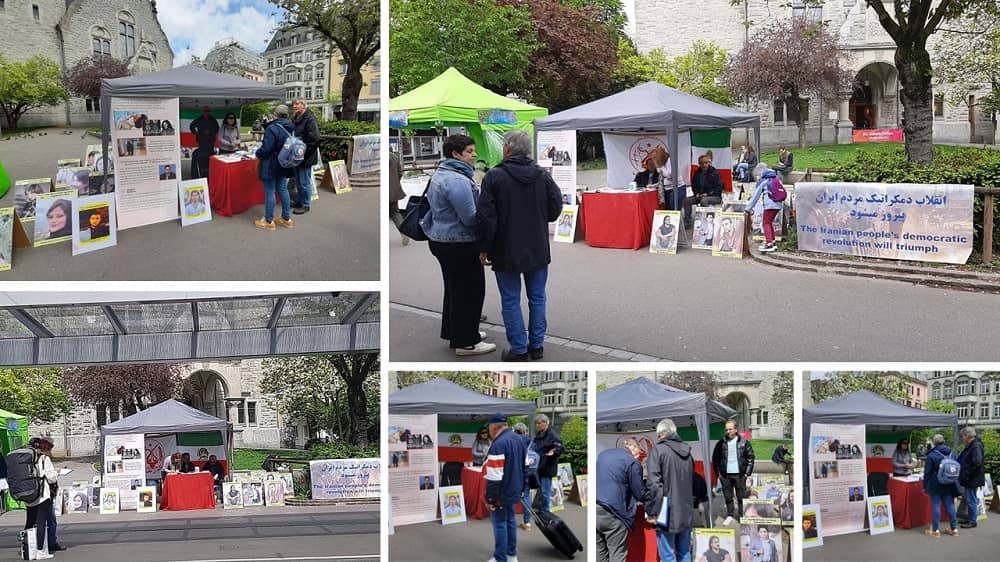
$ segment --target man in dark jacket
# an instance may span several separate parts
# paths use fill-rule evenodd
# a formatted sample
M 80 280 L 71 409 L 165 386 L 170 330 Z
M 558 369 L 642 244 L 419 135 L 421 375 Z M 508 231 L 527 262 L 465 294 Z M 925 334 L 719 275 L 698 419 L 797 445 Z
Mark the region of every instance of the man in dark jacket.
M 684 199 L 684 218 L 689 228 L 692 220 L 692 208 L 694 204 L 704 206 L 721 204 L 723 187 L 721 177 L 717 169 L 713 168 L 711 159 L 706 153 L 698 157 L 699 169 L 693 174 L 692 185 L 693 195 Z
M 646 466 L 650 500 L 645 504 L 647 522 L 655 524 L 660 562 L 671 562 L 690 559 L 690 529 L 693 512 L 693 486 L 694 462 L 690 447 L 677 436 L 676 424 L 667 417 L 657 424 L 657 444 L 647 453 Z M 657 523 L 665 502 L 668 506 L 667 519 L 664 524 Z
M 502 311 L 509 348 L 501 354 L 504 361 L 523 361 L 529 358 L 537 360 L 543 357 L 543 342 L 546 329 L 545 307 L 546 297 L 545 288 L 550 257 L 548 224 L 559 217 L 562 206 L 561 194 L 552 177 L 530 159 L 531 139 L 525 131 L 517 130 L 504 134 L 504 161 L 488 172 L 483 180 L 477 216 L 477 240 L 483 265 L 493 265 L 501 298 Z M 522 275 L 529 304 L 529 324 L 526 332 L 520 304 Z
M 259 176 L 263 183 L 265 194 L 265 216 L 254 221 L 258 228 L 274 231 L 276 223 L 287 228 L 295 227 L 291 218 L 290 201 L 286 182 L 294 173 L 294 169 L 282 167 L 278 161 L 278 155 L 285 141 L 294 131 L 294 126 L 290 120 L 287 106 L 281 104 L 276 107 L 273 114 L 274 119 L 267 127 L 262 145 L 255 154 L 259 162 Z M 274 219 L 275 192 L 280 196 L 282 210 L 281 217 Z
M 523 439 L 508 428 L 506 415 L 497 413 L 490 419 L 488 428 L 492 441 L 484 467 L 486 482 L 485 500 L 490 511 L 495 544 L 493 556 L 488 562 L 517 562 L 517 530 L 515 506 L 520 500 L 524 484 L 524 470 L 526 455 L 526 448 Z
M 202 110 L 202 115 L 191 122 L 189 126 L 189 131 L 195 135 L 197 144 L 199 148 L 206 152 L 214 152 L 214 148 L 219 130 L 220 128 L 218 122 L 212 115 L 210 107 L 204 106 Z
M 306 151 L 305 156 L 301 164 L 295 168 L 295 174 L 297 190 L 297 197 L 293 209 L 293 214 L 303 214 L 309 212 L 313 188 L 313 176 L 312 167 L 318 162 L 318 150 L 320 134 L 315 116 L 306 106 L 305 102 L 300 99 L 295 99 L 292 104 L 293 115 L 292 119 L 295 130 L 295 135 L 301 139 L 306 145 Z
M 552 480 L 558 472 L 559 457 L 564 451 L 563 445 L 554 429 L 550 428 L 550 419 L 544 414 L 540 414 L 535 417 L 536 435 L 534 439 L 534 447 L 540 458 L 538 467 L 539 493 L 541 497 L 540 512 L 550 512 L 551 501 Z
M 983 444 L 976 434 L 975 428 L 967 426 L 960 431 L 960 438 L 966 445 L 959 458 L 960 466 L 959 483 L 964 489 L 964 495 L 968 510 L 968 520 L 960 523 L 962 528 L 974 528 L 978 526 L 978 498 L 977 494 L 978 488 L 985 485 L 984 450 Z
M 647 497 L 647 488 L 642 476 L 642 468 L 638 460 L 641 454 L 641 449 L 635 438 L 625 438 L 622 448 L 609 449 L 600 453 L 597 460 L 597 554 L 599 562 L 625 562 L 627 555 L 627 536 L 633 531 L 637 501 L 645 501 Z
M 754 452 L 750 443 L 739 435 L 735 421 L 726 421 L 724 437 L 718 441 L 714 449 L 712 459 L 712 466 L 719 478 L 723 491 L 727 508 L 727 517 L 725 525 L 731 524 L 733 519 L 738 519 L 742 513 L 742 501 L 746 494 L 746 478 L 752 474 L 755 460 Z

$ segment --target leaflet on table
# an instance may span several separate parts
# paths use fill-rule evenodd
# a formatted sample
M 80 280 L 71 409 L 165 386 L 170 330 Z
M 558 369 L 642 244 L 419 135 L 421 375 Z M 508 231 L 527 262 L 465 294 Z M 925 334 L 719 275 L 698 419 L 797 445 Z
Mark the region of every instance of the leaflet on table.
M 438 435 L 437 415 L 390 415 L 388 428 L 389 488 L 393 510 L 393 525 L 403 525 L 436 520 L 438 508 L 437 477 L 439 473 L 437 446 L 429 437 Z
M 811 499 L 821 507 L 824 535 L 829 536 L 863 531 L 865 527 L 867 472 L 865 455 L 865 425 L 811 424 L 809 447 L 809 467 Z
M 116 206 L 119 230 L 178 219 L 177 190 L 181 167 L 180 141 L 173 126 L 163 127 L 164 122 L 179 123 L 179 106 L 177 98 L 135 98 L 113 97 L 111 101 L 112 124 L 111 128 L 112 148 L 116 156 Z
M 102 472 L 103 477 L 102 486 L 106 488 L 117 488 L 120 501 L 121 509 L 137 509 L 137 489 L 145 485 L 145 450 L 143 434 L 128 434 L 126 435 L 109 435 L 104 437 L 103 463 Z
M 570 205 L 577 205 L 576 196 L 577 173 L 576 134 L 576 130 L 566 130 L 564 131 L 538 131 L 537 136 L 538 164 L 552 175 L 553 179 L 558 186 L 562 195 L 563 204 Z

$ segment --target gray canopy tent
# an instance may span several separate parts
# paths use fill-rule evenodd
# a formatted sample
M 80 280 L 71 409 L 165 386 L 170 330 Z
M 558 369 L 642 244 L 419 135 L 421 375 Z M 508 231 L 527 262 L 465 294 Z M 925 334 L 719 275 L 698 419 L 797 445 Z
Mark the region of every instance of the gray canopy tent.
M 534 121 L 535 131 L 570 130 L 593 132 L 666 132 L 671 151 L 676 151 L 679 143 L 679 133 L 684 130 L 727 128 L 753 128 L 758 146 L 760 142 L 760 118 L 759 114 L 740 111 L 675 89 L 656 82 L 647 82 L 624 91 Z M 678 185 L 678 158 L 671 158 L 670 163 L 674 190 Z
M 198 433 L 219 431 L 222 435 L 227 456 L 226 462 L 227 467 L 233 456 L 233 423 L 215 417 L 175 400 L 171 399 L 101 427 L 101 450 L 103 455 L 105 439 L 108 435 L 122 435 L 133 434 L 156 435 L 182 433 Z
M 283 87 L 254 81 L 233 75 L 209 71 L 199 67 L 189 65 L 157 72 L 112 79 L 102 79 L 101 84 L 101 96 L 102 142 L 104 149 L 105 173 L 107 173 L 107 151 L 110 141 L 111 121 L 111 97 L 179 98 L 181 107 L 214 106 L 239 106 L 249 103 L 271 100 L 284 100 L 286 95 Z
M 654 431 L 658 422 L 668 417 L 679 427 L 696 426 L 707 481 L 710 482 L 711 450 L 709 427 L 712 421 L 722 421 L 736 418 L 736 411 L 717 401 L 708 399 L 705 394 L 688 392 L 658 383 L 648 378 L 640 377 L 597 393 L 597 433 L 621 433 Z M 708 501 L 707 524 L 711 525 L 713 520 L 711 502 Z
M 811 447 L 811 425 L 815 423 L 853 425 L 866 425 L 866 430 L 879 431 L 894 431 L 900 429 L 947 427 L 953 427 L 953 445 L 958 439 L 958 416 L 954 413 L 945 413 L 909 407 L 891 400 L 867 390 L 860 390 L 850 394 L 825 401 L 812 407 L 803 409 L 803 435 L 805 446 L 802 468 L 805 483 L 809 483 L 809 455 Z
M 495 397 L 476 392 L 445 379 L 437 378 L 426 382 L 406 387 L 390 395 L 389 400 L 389 414 L 404 415 L 437 414 L 441 416 L 471 419 L 490 416 L 496 413 L 503 413 L 509 416 L 514 415 L 531 416 L 535 410 L 535 403 Z

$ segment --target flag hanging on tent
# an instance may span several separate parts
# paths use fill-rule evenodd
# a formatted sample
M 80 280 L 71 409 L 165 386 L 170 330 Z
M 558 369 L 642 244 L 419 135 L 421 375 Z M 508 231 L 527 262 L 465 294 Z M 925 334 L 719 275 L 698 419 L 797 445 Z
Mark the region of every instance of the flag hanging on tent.
M 438 439 L 437 443 L 439 462 L 454 461 L 466 461 L 472 459 L 472 447 L 478 432 L 481 428 L 486 427 L 486 423 L 482 421 L 446 421 L 439 419 L 438 424 Z
M 193 121 L 202 115 L 202 107 L 197 107 L 193 108 L 180 108 L 180 143 L 182 147 L 192 148 L 198 146 L 195 135 L 190 132 L 190 126 Z M 226 114 L 232 112 L 237 116 L 237 127 L 241 126 L 241 107 L 232 107 L 230 108 L 216 108 L 211 110 L 211 114 L 217 121 L 221 129 Z M 218 137 L 214 146 L 218 147 Z
M 691 144 L 691 153 L 690 172 L 692 177 L 698 166 L 698 160 L 702 154 L 711 154 L 712 164 L 719 172 L 725 191 L 732 192 L 732 165 L 731 130 L 727 128 L 716 129 L 692 130 L 690 134 Z

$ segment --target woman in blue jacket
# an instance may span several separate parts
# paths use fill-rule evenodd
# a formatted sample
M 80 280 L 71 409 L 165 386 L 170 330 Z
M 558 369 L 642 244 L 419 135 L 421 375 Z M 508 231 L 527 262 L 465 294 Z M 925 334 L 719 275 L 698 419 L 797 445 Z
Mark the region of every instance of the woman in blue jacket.
M 294 131 L 294 126 L 290 120 L 288 107 L 283 104 L 277 106 L 273 113 L 274 119 L 267 127 L 261 147 L 255 152 L 259 162 L 259 177 L 264 185 L 265 195 L 265 217 L 254 221 L 257 227 L 272 231 L 276 230 L 275 223 L 288 228 L 295 227 L 291 218 L 290 198 L 287 187 L 288 178 L 294 176 L 294 168 L 283 168 L 278 161 L 278 156 L 286 140 Z M 274 219 L 275 195 L 276 191 L 281 201 L 281 218 Z
M 933 448 L 927 457 L 924 470 L 923 489 L 930 496 L 932 505 L 932 517 L 931 528 L 925 530 L 926 534 L 935 537 L 939 537 L 941 533 L 939 529 L 940 505 L 944 503 L 951 527 L 950 531 L 946 530 L 945 532 L 954 536 L 958 536 L 958 526 L 954 498 L 960 495 L 957 483 L 946 484 L 938 481 L 938 470 L 942 462 L 951 455 L 951 449 L 945 445 L 943 435 L 937 434 L 932 437 Z
M 753 215 L 753 209 L 759 199 L 763 196 L 763 206 L 762 227 L 765 238 L 765 243 L 760 246 L 759 250 L 763 252 L 771 252 L 775 250 L 775 246 L 774 241 L 775 237 L 773 223 L 777 215 L 783 209 L 783 202 L 771 200 L 769 188 L 773 178 L 776 178 L 777 174 L 774 170 L 768 169 L 760 175 L 760 180 L 757 182 L 754 193 L 747 205 L 747 213 Z

